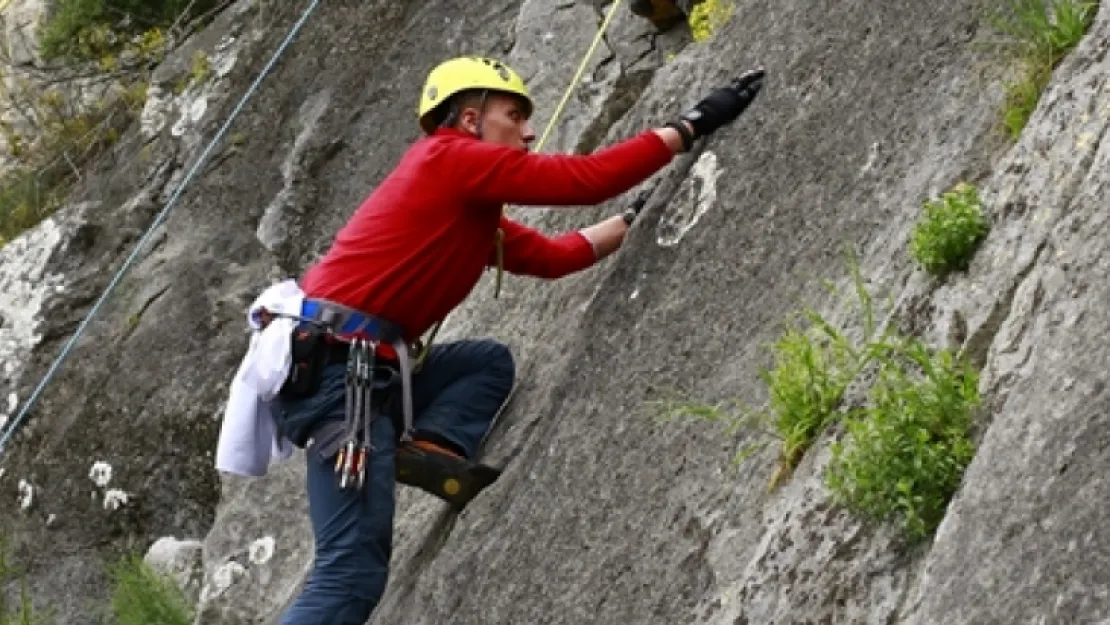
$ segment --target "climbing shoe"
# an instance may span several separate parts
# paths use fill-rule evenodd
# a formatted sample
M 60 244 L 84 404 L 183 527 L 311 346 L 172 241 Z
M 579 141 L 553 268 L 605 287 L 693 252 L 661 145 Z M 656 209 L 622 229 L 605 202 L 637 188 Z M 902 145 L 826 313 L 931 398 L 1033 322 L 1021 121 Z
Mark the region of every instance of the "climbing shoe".
M 630 7 L 633 13 L 650 21 L 661 31 L 666 31 L 685 20 L 686 15 L 674 0 L 633 0 Z
M 447 502 L 456 511 L 462 510 L 482 489 L 496 481 L 501 472 L 495 468 L 470 461 L 449 449 L 428 441 L 417 440 L 400 444 L 396 457 L 396 480 L 401 483 L 419 488 Z

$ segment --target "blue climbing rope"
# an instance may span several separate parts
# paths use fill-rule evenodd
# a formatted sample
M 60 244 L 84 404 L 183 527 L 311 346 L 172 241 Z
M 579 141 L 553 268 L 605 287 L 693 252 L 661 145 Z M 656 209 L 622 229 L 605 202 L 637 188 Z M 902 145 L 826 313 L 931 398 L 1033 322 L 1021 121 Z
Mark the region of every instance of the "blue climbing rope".
M 39 397 L 43 390 L 70 352 L 80 336 L 148 242 L 182 193 L 205 163 L 209 155 L 226 133 L 235 119 L 285 52 L 303 26 L 320 3 L 320 0 L 312 0 L 265 66 L 242 97 L 225 122 L 180 183 L 129 256 L 63 348 L 18 414 L 0 437 L 0 456 L 6 449 L 6 445 Z

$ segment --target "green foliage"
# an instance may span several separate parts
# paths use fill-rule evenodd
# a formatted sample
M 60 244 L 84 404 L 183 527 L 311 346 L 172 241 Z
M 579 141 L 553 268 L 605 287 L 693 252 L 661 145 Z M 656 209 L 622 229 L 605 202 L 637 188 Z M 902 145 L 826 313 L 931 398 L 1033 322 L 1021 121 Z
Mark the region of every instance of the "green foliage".
M 167 33 L 176 21 L 213 7 L 217 2 L 180 0 L 60 0 L 40 32 L 43 57 L 63 64 L 47 70 L 52 74 L 51 88 L 19 78 L 0 92 L 6 109 L 20 112 L 24 118 L 18 129 L 10 124 L 0 124 L 0 134 L 9 148 L 11 162 L 0 178 L 0 245 L 35 225 L 59 207 L 87 164 L 119 139 L 123 130 L 134 120 L 145 103 L 150 68 L 162 60 L 171 42 Z M 83 78 L 78 91 L 88 90 L 91 83 L 112 86 L 100 100 L 89 104 L 71 93 L 74 77 L 84 75 L 92 68 L 100 75 Z M 208 73 L 206 58 L 202 62 L 195 59 L 191 74 L 196 76 Z M 76 73 L 74 64 L 83 65 Z M 189 14 L 181 14 L 190 5 Z
M 858 355 L 848 339 L 813 311 L 807 309 L 803 316 L 808 325 L 792 324 L 772 347 L 775 362 L 773 367 L 762 369 L 760 374 L 769 391 L 770 413 L 763 416 L 774 428 L 782 439 L 781 470 L 788 472 L 796 466 L 817 436 L 836 418 L 836 410 L 858 367 Z
M 48 188 L 34 171 L 23 169 L 16 169 L 4 174 L 0 181 L 0 245 L 4 245 L 24 231 L 35 226 L 60 206 L 61 198 L 56 189 Z
M 774 488 L 791 473 L 819 435 L 843 416 L 839 409 L 849 386 L 876 357 L 891 348 L 894 336 L 890 331 L 881 329 L 876 322 L 873 298 L 863 283 L 857 264 L 850 262 L 855 297 L 847 302 L 857 312 L 861 337 L 854 339 L 808 306 L 789 319 L 785 331 L 770 347 L 773 365 L 760 367 L 760 377 L 768 389 L 768 409 L 751 410 L 734 401 L 735 411 L 674 401 L 666 407 L 670 414 L 707 417 L 730 422 L 734 430 L 742 428 L 755 429 L 769 434 L 781 443 L 776 471 L 769 487 Z M 742 448 L 737 457 L 748 457 L 757 445 Z
M 152 569 L 140 555 L 134 554 L 122 558 L 108 568 L 114 588 L 110 600 L 111 611 L 116 625 L 191 625 L 195 614 L 185 595 L 172 579 Z M 0 625 L 52 625 L 58 620 L 49 612 L 45 613 L 35 610 L 31 602 L 30 590 L 23 572 L 10 561 L 5 535 L 0 532 Z M 4 590 L 4 585 L 18 580 L 20 588 L 15 604 L 10 604 L 8 595 Z
M 973 185 L 961 183 L 952 190 L 943 194 L 940 199 L 926 202 L 922 214 L 911 235 L 910 252 L 915 261 L 929 273 L 942 278 L 952 271 L 965 270 L 968 266 L 976 248 L 989 232 L 989 224 L 984 216 L 977 189 Z
M 212 70 L 210 61 L 208 55 L 202 50 L 196 50 L 190 61 L 190 68 L 187 74 L 183 76 L 175 86 L 175 92 L 179 94 L 185 91 L 189 86 L 202 83 L 212 75 Z
M 755 418 L 769 424 L 782 441 L 779 466 L 771 481 L 772 488 L 790 474 L 819 435 L 841 418 L 840 405 L 849 386 L 877 356 L 890 348 L 892 333 L 879 328 L 876 322 L 873 298 L 864 285 L 856 263 L 849 264 L 853 281 L 854 300 L 850 303 L 858 317 L 861 337 L 854 339 L 811 308 L 805 307 L 801 315 L 806 325 L 791 324 L 771 349 L 775 364 L 770 368 L 761 368 L 760 376 L 769 391 L 769 412 L 754 414 Z
M 877 382 L 871 387 L 866 407 L 852 412 L 846 419 L 846 441 L 832 445 L 833 458 L 825 474 L 827 484 L 837 503 L 876 521 L 894 520 L 911 543 L 929 536 L 942 519 L 948 502 L 959 486 L 965 469 L 975 453 L 971 438 L 972 410 L 979 405 L 978 374 L 946 350 L 931 352 L 921 341 L 906 339 L 898 348 L 880 357 Z
M 29 587 L 21 570 L 10 561 L 7 541 L 4 536 L 0 534 L 0 625 L 48 625 L 53 622 L 47 615 L 35 610 L 31 599 Z M 3 586 L 14 580 L 19 580 L 19 593 L 15 605 L 11 605 Z
M 742 408 L 739 401 L 713 405 L 673 400 L 659 404 L 667 417 L 691 416 L 727 424 L 730 434 L 745 428 L 760 431 L 781 442 L 777 467 L 770 481 L 772 489 L 788 477 L 817 438 L 832 426 L 843 421 L 848 432 L 846 442 L 833 445 L 833 458 L 825 477 L 835 501 L 871 519 L 897 521 L 910 541 L 919 540 L 936 527 L 974 452 L 970 437 L 972 411 L 979 403 L 977 373 L 947 351 L 932 351 L 923 343 L 877 323 L 873 298 L 864 284 L 855 261 L 850 262 L 854 288 L 855 333 L 851 333 L 806 307 L 771 347 L 773 366 L 761 368 L 760 375 L 769 392 L 768 408 L 762 412 Z M 843 405 L 849 387 L 855 383 L 868 393 L 861 406 L 848 408 Z M 737 454 L 736 462 L 749 457 L 761 444 L 748 442 Z M 870 372 L 876 381 L 867 390 L 861 375 Z
M 703 0 L 692 8 L 688 17 L 688 21 L 694 41 L 699 43 L 707 40 L 722 26 L 730 19 L 735 9 L 735 0 Z
M 219 0 L 92 0 L 58 0 L 51 16 L 43 25 L 39 35 L 43 58 L 101 62 L 105 57 L 115 57 L 121 54 L 138 54 L 144 58 L 154 48 L 158 48 L 164 35 L 164 30 L 183 20 L 197 16 L 215 7 Z
M 1002 113 L 1002 123 L 1011 139 L 1016 141 L 1038 105 L 1040 97 L 1051 76 L 1051 68 L 1038 64 L 1029 66 L 1024 72 L 1020 78 L 1007 83 L 1005 100 Z
M 115 99 L 105 98 L 79 109 L 67 102 L 60 89 L 55 87 L 35 93 L 30 85 L 24 84 L 15 92 L 2 93 L 2 97 L 34 112 L 33 125 L 21 133 L 9 125 L 0 125 L 0 131 L 9 147 L 10 165 L 0 177 L 0 244 L 5 243 L 27 229 L 37 224 L 60 206 L 72 183 L 79 177 L 81 168 L 92 158 L 119 139 L 121 130 L 135 116 L 145 100 L 145 83 L 138 81 L 124 89 L 122 98 Z
M 122 559 L 112 566 L 110 572 L 115 586 L 111 600 L 112 610 L 119 625 L 191 625 L 193 619 L 192 608 L 181 590 L 172 579 L 152 569 L 140 555 L 134 554 Z
M 191 60 L 189 76 L 193 83 L 200 83 L 205 81 L 211 76 L 212 72 L 211 64 L 208 55 L 202 50 L 197 50 L 193 55 Z
M 181 35 L 183 25 L 216 7 L 220 0 L 58 0 L 39 32 L 42 57 L 62 65 L 49 70 L 58 74 L 57 87 L 46 89 L 23 82 L 0 93 L 8 109 L 20 111 L 25 119 L 18 132 L 13 125 L 0 124 L 0 134 L 9 148 L 12 162 L 0 179 L 0 245 L 40 222 L 58 207 L 89 161 L 115 142 L 145 104 L 149 70 L 163 59 L 173 40 Z M 114 94 L 90 105 L 71 102 L 72 96 L 62 95 L 74 76 L 92 68 L 102 73 L 94 79 L 114 87 Z M 207 57 L 201 51 L 193 58 L 188 80 L 200 81 L 212 73 Z M 83 66 L 74 74 L 73 65 Z
M 1097 12 L 1099 2 L 1075 0 L 1005 0 L 1005 5 L 990 18 L 993 25 L 1006 39 L 1005 45 L 1021 64 L 1023 69 L 1019 78 L 1006 85 L 1007 93 L 1003 113 L 1003 123 L 1011 137 L 1016 141 L 1035 109 L 1041 93 L 1051 77 L 1052 70 L 1079 42 L 1087 31 Z

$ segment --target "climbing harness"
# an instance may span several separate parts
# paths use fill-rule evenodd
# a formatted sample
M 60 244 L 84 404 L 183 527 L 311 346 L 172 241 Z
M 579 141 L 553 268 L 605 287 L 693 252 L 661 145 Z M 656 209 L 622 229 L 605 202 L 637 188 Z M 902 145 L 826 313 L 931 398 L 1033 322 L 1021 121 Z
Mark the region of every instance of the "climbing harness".
M 564 92 L 534 149 L 540 151 L 564 110 L 573 92 L 580 83 L 586 68 L 596 49 L 605 36 L 616 13 L 623 0 L 614 0 L 594 38 L 581 60 L 576 71 Z M 495 238 L 495 248 L 497 267 L 494 290 L 494 299 L 499 298 L 503 280 L 504 266 L 504 232 L 498 228 Z M 426 356 L 446 317 L 435 324 L 416 359 L 417 363 L 421 363 Z M 507 207 L 503 205 L 502 210 L 502 216 Z
M 173 206 L 207 161 L 209 156 L 226 134 L 247 103 L 255 94 L 263 81 L 272 71 L 278 61 L 285 53 L 301 29 L 319 5 L 321 0 L 312 0 L 237 104 L 223 125 L 178 185 L 164 207 L 156 217 L 123 264 L 63 348 L 18 414 L 0 437 L 0 456 L 4 453 L 7 443 L 26 417 L 47 384 L 72 350 L 92 319 L 101 308 L 127 271 L 155 234 Z
M 300 314 L 270 313 L 275 317 L 283 317 L 299 322 L 292 335 L 293 349 L 289 378 L 282 390 L 288 397 L 297 398 L 316 393 L 325 365 L 339 362 L 327 356 L 333 349 L 346 348 L 345 399 L 345 417 L 334 467 L 340 489 L 361 490 L 365 484 L 369 455 L 373 451 L 371 433 L 372 421 L 381 415 L 383 407 L 391 405 L 387 396 L 401 386 L 403 423 L 400 442 L 413 441 L 413 413 L 411 389 L 412 358 L 400 327 L 388 321 L 327 300 L 306 297 Z M 390 345 L 397 355 L 397 362 L 377 362 L 377 351 L 383 345 Z M 298 349 L 298 342 L 304 342 L 304 349 Z
M 413 426 L 413 407 L 411 389 L 411 374 L 420 367 L 411 358 L 411 348 L 405 341 L 401 327 L 389 321 L 328 300 L 306 297 L 302 306 L 302 314 L 298 316 L 286 315 L 299 321 L 312 324 L 325 331 L 334 343 L 348 343 L 348 359 L 352 358 L 361 345 L 358 341 L 368 340 L 374 343 L 374 350 L 383 343 L 388 345 L 395 351 L 402 390 L 402 406 L 403 424 L 400 439 L 404 443 L 412 440 Z M 369 383 L 373 383 L 374 368 L 372 358 L 367 365 L 364 358 L 357 370 L 368 377 Z M 348 373 L 350 377 L 352 364 L 348 361 Z

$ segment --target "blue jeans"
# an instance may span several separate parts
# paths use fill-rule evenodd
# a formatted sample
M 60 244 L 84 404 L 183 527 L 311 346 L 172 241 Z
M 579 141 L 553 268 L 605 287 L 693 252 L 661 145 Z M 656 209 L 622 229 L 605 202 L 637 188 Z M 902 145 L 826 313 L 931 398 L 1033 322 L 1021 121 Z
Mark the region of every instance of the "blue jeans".
M 323 458 L 311 448 L 306 452 L 309 508 L 315 540 L 315 567 L 297 601 L 285 612 L 280 625 L 364 625 L 384 592 L 389 574 L 395 502 L 395 457 L 398 434 L 391 418 L 377 418 L 372 424 L 371 437 L 374 450 L 369 457 L 366 486 L 359 492 L 338 489 L 334 472 L 334 456 Z M 502 344 L 484 339 L 433 345 L 420 371 L 412 377 L 415 434 L 448 440 L 470 457 L 474 456 L 495 415 L 507 397 L 514 383 L 515 367 L 510 351 Z M 345 364 L 327 366 L 318 393 L 305 399 L 274 401 L 278 422 L 303 423 L 345 418 Z

